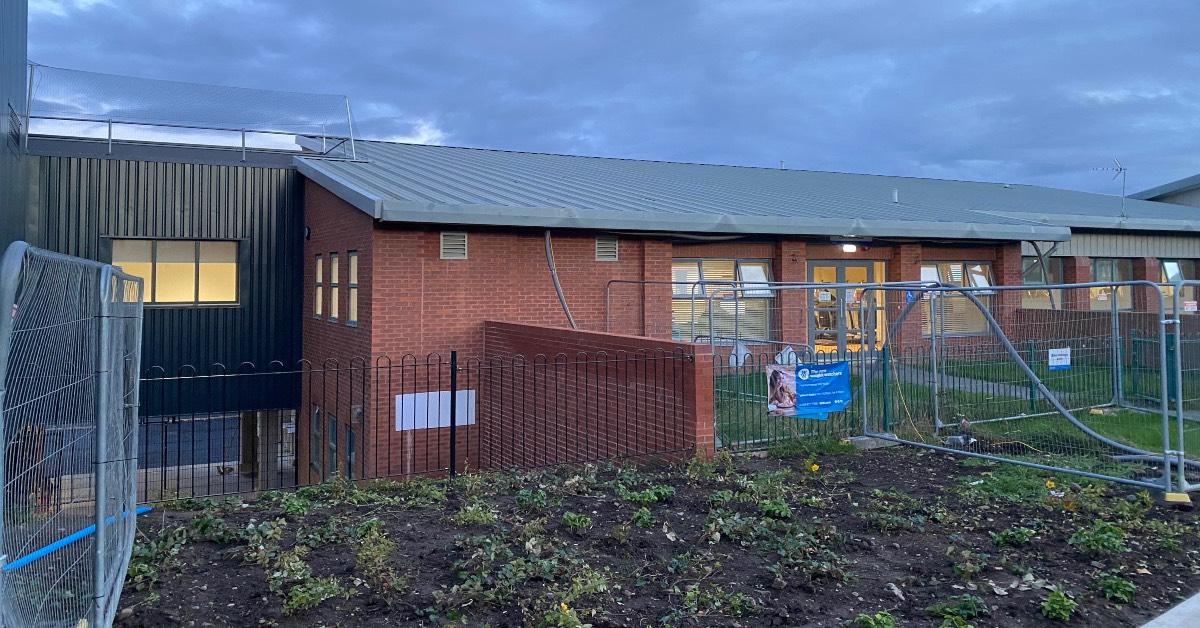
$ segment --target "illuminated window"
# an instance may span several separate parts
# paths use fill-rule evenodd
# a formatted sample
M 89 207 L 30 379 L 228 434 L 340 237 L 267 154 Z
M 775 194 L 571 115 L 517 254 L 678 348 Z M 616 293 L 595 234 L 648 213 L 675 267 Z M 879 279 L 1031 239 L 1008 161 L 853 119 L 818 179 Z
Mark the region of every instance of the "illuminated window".
M 1133 277 L 1132 260 L 1119 258 L 1092 258 L 1092 282 L 1113 282 L 1130 281 Z M 1133 310 L 1131 292 L 1131 286 L 1115 286 L 1115 300 L 1113 286 L 1090 288 L 1090 302 L 1092 310 L 1107 310 L 1112 308 L 1114 299 L 1118 310 Z
M 771 311 L 773 291 L 769 287 L 771 272 L 769 262 L 761 260 L 710 259 L 674 259 L 672 265 L 672 337 L 689 341 L 707 341 L 710 334 L 715 337 L 716 342 L 732 342 L 734 338 L 767 340 L 771 335 Z M 711 322 L 708 311 L 710 295 L 714 296 Z M 730 289 L 737 285 L 741 286 L 740 294 L 735 295 Z
M 1162 259 L 1161 264 L 1161 276 L 1160 283 L 1165 284 L 1161 288 L 1162 292 L 1168 299 L 1169 306 L 1173 308 L 1174 285 L 1166 285 L 1181 281 L 1193 281 L 1197 279 L 1197 267 L 1194 260 L 1186 259 Z M 1180 300 L 1186 302 L 1196 301 L 1197 289 L 1196 285 L 1184 285 L 1180 295 Z M 1190 306 L 1186 303 L 1181 303 L 1182 312 L 1187 313 L 1194 312 L 1194 303 Z
M 347 326 L 357 326 L 358 320 L 358 254 L 355 250 L 347 253 L 348 261 L 348 303 Z
M 330 266 L 329 293 L 329 315 L 328 320 L 335 323 L 338 319 L 339 313 L 339 256 L 335 253 L 329 254 Z
M 927 336 L 930 332 L 931 309 L 937 307 L 938 332 L 945 335 L 977 335 L 987 333 L 987 320 L 976 304 L 961 292 L 946 291 L 941 298 L 926 299 L 922 314 L 922 330 Z M 975 288 L 988 288 L 993 285 L 990 262 L 937 262 L 922 265 L 921 272 L 922 280 L 935 281 L 950 285 Z M 986 308 L 990 310 L 993 290 L 975 290 L 970 293 L 980 300 Z
M 1046 259 L 1046 268 L 1043 269 L 1038 257 L 1034 256 L 1022 257 L 1022 277 L 1024 286 L 1039 286 L 1062 283 L 1062 271 L 1063 267 L 1062 258 L 1052 257 Z M 1057 309 L 1062 307 L 1061 289 L 1040 289 L 1031 287 L 1022 291 L 1022 307 L 1029 309 Z
M 314 298 L 314 309 L 313 314 L 314 318 L 321 318 L 323 314 L 323 291 L 324 273 L 323 260 L 322 256 L 318 254 L 315 258 L 314 277 L 315 275 Z
M 112 264 L 125 272 L 143 278 L 145 302 L 170 305 L 231 304 L 238 302 L 238 241 L 159 240 L 139 239 L 113 239 L 112 244 Z

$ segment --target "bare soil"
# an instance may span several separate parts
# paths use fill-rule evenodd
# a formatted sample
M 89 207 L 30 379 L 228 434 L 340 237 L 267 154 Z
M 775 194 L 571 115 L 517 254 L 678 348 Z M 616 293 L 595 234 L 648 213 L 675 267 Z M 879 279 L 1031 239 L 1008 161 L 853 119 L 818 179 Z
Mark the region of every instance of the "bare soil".
M 888 613 L 898 626 L 1052 626 L 1040 608 L 1055 586 L 1078 604 L 1067 624 L 1098 627 L 1139 625 L 1200 589 L 1200 520 L 1194 512 L 1167 507 L 1131 488 L 897 447 L 861 453 L 804 454 L 723 460 L 710 464 L 575 467 L 537 472 L 465 476 L 453 482 L 426 480 L 356 487 L 343 483 L 270 495 L 249 503 L 193 501 L 164 505 L 143 517 L 118 626 L 390 625 L 593 626 L 701 625 L 708 626 L 850 626 L 862 614 Z M 1115 579 L 1134 585 L 1128 602 L 1106 599 L 1098 583 Z M 929 608 L 942 602 L 960 610 Z

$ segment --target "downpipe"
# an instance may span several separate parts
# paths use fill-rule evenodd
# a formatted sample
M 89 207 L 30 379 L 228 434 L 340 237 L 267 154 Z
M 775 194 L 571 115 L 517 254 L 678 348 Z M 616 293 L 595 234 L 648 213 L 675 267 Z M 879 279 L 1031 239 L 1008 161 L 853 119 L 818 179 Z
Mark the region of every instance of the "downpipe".
M 550 275 L 557 297 L 566 317 L 571 329 L 578 329 L 577 325 L 573 317 L 566 300 L 560 282 L 554 259 L 552 245 L 551 232 L 548 228 L 544 233 L 544 245 L 547 264 Z

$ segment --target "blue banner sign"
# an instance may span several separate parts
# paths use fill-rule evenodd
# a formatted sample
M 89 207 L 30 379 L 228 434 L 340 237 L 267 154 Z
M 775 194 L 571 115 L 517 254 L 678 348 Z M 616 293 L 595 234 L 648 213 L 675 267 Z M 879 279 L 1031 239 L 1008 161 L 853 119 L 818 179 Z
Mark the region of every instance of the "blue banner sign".
M 825 421 L 830 413 L 844 410 L 851 402 L 850 371 L 848 361 L 823 364 L 771 365 L 767 367 L 768 385 L 768 413 L 772 416 L 786 416 Z

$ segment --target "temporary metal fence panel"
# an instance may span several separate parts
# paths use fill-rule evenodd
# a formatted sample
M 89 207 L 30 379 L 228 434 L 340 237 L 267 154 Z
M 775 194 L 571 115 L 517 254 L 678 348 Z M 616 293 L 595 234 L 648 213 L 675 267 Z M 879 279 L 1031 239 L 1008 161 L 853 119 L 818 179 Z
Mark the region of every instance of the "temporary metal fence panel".
M 1176 283 L 1162 287 L 1163 293 L 1169 297 L 1173 323 L 1167 329 L 1167 385 L 1170 404 L 1174 413 L 1175 425 L 1174 441 L 1177 451 L 1178 484 L 1184 492 L 1200 489 L 1200 397 L 1200 305 L 1200 281 L 1177 281 Z
M 354 480 L 438 475 L 479 470 L 520 469 L 648 456 L 682 457 L 693 448 L 686 427 L 691 355 L 668 351 L 592 352 L 564 355 L 509 355 L 459 359 L 458 353 L 320 363 L 304 362 L 289 369 L 276 362 L 261 370 L 247 364 L 232 370 L 219 365 L 203 373 L 193 368 L 147 370 L 142 380 L 142 395 L 165 412 L 141 418 L 139 499 L 151 501 L 218 496 L 310 485 L 338 478 Z M 298 378 L 301 395 L 295 407 L 272 410 L 239 410 L 237 402 L 255 387 L 281 385 Z M 212 399 L 213 412 L 173 411 L 171 402 L 206 396 Z
M 1180 487 L 1172 471 L 1180 466 L 1182 442 L 1172 436 L 1175 427 L 1166 402 L 1168 383 L 1159 365 L 1168 364 L 1167 338 L 1174 321 L 1164 315 L 1164 299 L 1157 286 L 1150 282 L 1117 282 L 1043 286 L 1035 290 L 1054 291 L 1056 306 L 1032 308 L 1022 302 L 1028 287 L 964 287 L 944 285 L 903 288 L 879 286 L 866 289 L 862 307 L 882 307 L 888 313 L 886 335 L 856 393 L 867 407 L 864 434 L 915 445 L 1164 490 Z M 1156 337 L 1157 354 L 1138 363 L 1133 354 L 1146 337 Z M 1157 389 L 1152 406 L 1138 392 Z
M 5 442 L 3 449 L 2 533 L 4 567 L 0 571 L 0 612 L 4 625 L 110 625 L 115 615 L 135 532 L 135 491 L 139 363 L 141 346 L 142 282 L 107 265 L 37 249 L 18 241 L 9 247 L 0 266 L 0 308 L 8 314 L 0 318 L 0 380 L 4 386 L 1 421 Z

